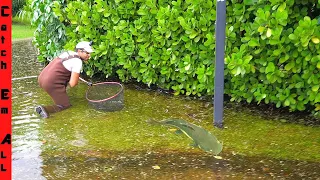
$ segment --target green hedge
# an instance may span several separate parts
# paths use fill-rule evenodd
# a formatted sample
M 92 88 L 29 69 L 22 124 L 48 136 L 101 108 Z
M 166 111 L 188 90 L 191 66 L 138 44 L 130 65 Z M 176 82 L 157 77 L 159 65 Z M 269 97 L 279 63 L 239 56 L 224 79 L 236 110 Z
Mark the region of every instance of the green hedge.
M 26 5 L 26 0 L 12 0 L 12 16 L 16 16 L 19 12 L 19 11 L 23 9 L 24 5 Z
M 33 12 L 33 16 L 31 22 L 32 25 L 36 27 L 35 36 L 33 41 L 35 45 L 39 50 L 39 54 L 38 59 L 40 62 L 44 62 L 48 60 L 51 60 L 61 52 L 66 41 L 65 28 L 66 30 L 65 24 L 59 21 L 59 19 L 53 12 L 53 0 L 32 0 L 31 4 L 27 4 L 29 5 L 28 9 Z M 66 5 L 64 0 L 58 0 L 59 3 Z
M 116 0 L 108 1 L 98 0 L 70 1 L 66 2 L 61 0 L 44 4 L 41 13 L 34 21 L 36 25 L 46 29 L 39 30 L 35 42 L 41 53 L 38 60 L 44 61 L 53 57 L 62 45 L 66 49 L 73 49 L 78 40 L 93 40 L 95 51 L 93 58 L 85 68 L 87 74 L 103 73 L 107 76 L 117 76 L 123 81 L 133 80 L 145 83 L 149 85 L 154 84 L 162 88 L 175 90 L 175 94 L 198 95 L 212 95 L 214 88 L 215 30 L 216 8 L 216 1 L 206 0 L 179 0 L 175 1 L 163 0 Z M 225 72 L 225 94 L 229 95 L 232 101 L 262 102 L 274 104 L 278 107 L 288 107 L 292 110 L 304 110 L 310 107 L 316 111 L 320 110 L 320 96 L 319 89 L 320 49 L 319 45 L 320 33 L 320 0 L 259 0 L 227 0 L 227 14 Z M 58 25 L 49 31 L 47 25 L 54 22 Z

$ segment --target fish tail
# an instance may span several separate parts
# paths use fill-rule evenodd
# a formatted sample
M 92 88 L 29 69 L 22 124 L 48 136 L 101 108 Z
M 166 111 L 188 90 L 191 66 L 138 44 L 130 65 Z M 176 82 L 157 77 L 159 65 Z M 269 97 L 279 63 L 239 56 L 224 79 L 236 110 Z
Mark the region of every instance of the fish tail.
M 151 124 L 161 124 L 161 123 L 151 118 L 145 121 L 148 123 Z

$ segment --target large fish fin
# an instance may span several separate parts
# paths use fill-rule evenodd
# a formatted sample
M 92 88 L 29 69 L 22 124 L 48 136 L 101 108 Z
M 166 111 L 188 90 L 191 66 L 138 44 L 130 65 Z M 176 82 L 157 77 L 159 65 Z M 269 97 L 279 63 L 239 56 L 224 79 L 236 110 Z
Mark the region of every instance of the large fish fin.
M 179 135 L 184 133 L 183 132 L 183 131 L 179 129 L 178 129 L 174 132 Z
M 199 148 L 199 145 L 194 141 L 189 145 L 196 148 Z
M 195 130 L 195 129 L 189 125 L 185 124 L 181 124 L 181 126 L 184 126 L 188 128 L 193 130 L 194 132 Z

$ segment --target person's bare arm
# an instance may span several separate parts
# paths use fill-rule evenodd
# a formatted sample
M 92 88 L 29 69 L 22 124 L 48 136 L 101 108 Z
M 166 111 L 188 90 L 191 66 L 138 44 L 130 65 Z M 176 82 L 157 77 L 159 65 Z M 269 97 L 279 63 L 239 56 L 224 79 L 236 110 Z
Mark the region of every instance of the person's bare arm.
M 80 74 L 80 73 L 73 72 L 72 71 L 71 76 L 69 83 L 70 87 L 73 87 L 77 85 L 78 83 L 79 78 Z

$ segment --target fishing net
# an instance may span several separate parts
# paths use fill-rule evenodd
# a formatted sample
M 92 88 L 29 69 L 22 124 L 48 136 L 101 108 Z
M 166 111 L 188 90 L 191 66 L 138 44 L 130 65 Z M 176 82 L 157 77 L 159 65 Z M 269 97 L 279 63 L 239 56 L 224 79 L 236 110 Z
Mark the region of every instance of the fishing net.
M 122 84 L 115 82 L 101 82 L 103 83 L 98 83 L 94 84 L 88 88 L 86 94 L 86 98 L 91 106 L 98 110 L 105 111 L 116 111 L 121 110 L 124 106 L 124 89 L 122 85 Z

